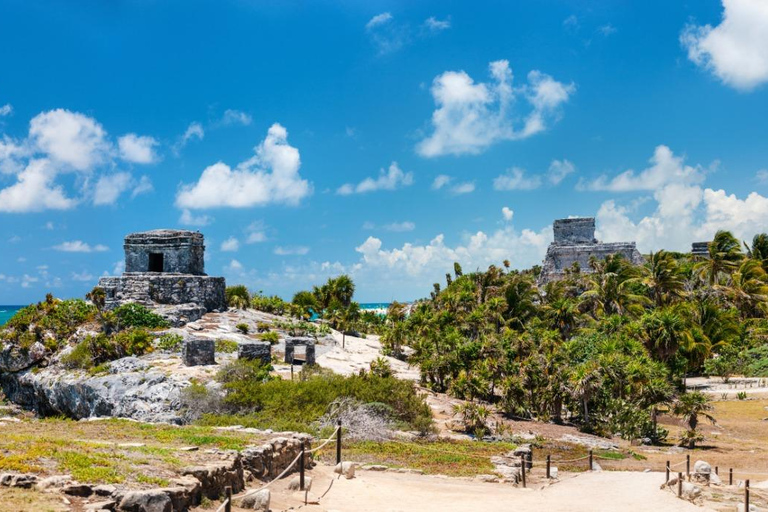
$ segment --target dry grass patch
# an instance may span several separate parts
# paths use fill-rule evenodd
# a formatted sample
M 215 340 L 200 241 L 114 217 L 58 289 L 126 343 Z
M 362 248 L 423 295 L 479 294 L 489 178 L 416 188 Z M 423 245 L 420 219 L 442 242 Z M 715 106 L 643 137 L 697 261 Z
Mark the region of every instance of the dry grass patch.
M 61 501 L 61 497 L 51 494 L 41 493 L 34 490 L 13 489 L 7 488 L 0 488 L 0 512 L 59 512 L 71 510 Z

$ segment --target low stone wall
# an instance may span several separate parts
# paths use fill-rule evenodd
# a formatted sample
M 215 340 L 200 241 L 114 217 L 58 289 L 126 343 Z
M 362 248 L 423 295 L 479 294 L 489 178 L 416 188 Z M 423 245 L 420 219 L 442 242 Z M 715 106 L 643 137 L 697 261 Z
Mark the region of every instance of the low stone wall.
M 554 243 L 548 247 L 539 282 L 544 283 L 562 278 L 566 270 L 571 268 L 574 263 L 578 263 L 582 273 L 588 274 L 592 272 L 589 263 L 591 258 L 604 259 L 609 255 L 620 254 L 628 261 L 638 265 L 644 263 L 644 259 L 637 249 L 635 242 L 605 243 L 570 245 L 558 245 Z
M 272 480 L 285 470 L 288 466 L 300 453 L 302 440 L 306 450 L 310 450 L 312 437 L 307 434 L 295 434 L 290 437 L 278 437 L 261 446 L 246 447 L 241 453 L 243 468 L 251 472 L 256 478 L 263 480 Z M 311 452 L 305 454 L 305 467 L 310 468 L 313 460 Z M 289 473 L 293 472 L 298 470 L 298 463 Z

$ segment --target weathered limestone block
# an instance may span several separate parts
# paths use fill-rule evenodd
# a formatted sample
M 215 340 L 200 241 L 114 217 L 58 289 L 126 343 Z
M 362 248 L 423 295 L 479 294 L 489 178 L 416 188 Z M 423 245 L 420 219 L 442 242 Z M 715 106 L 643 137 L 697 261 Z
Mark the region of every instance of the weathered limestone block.
M 172 502 L 168 495 L 161 490 L 154 489 L 143 491 L 134 491 L 128 492 L 120 499 L 117 510 L 127 512 L 173 512 L 173 507 Z
M 260 360 L 265 364 L 271 364 L 271 344 L 267 342 L 249 342 L 247 343 L 242 343 L 238 345 L 238 359 L 255 360 Z
M 16 372 L 27 369 L 41 361 L 45 356 L 46 350 L 44 345 L 39 342 L 35 342 L 32 346 L 27 349 L 23 349 L 16 345 L 8 344 L 0 347 L 0 372 Z
M 262 512 L 269 512 L 270 509 L 271 493 L 269 489 L 264 489 L 257 492 L 244 496 L 240 504 L 241 507 L 247 509 L 253 509 Z
M 0 486 L 20 488 L 30 489 L 38 482 L 38 478 L 35 474 L 12 473 L 4 473 L 0 475 Z
M 182 230 L 155 230 L 146 232 L 129 234 L 125 238 L 124 248 L 125 252 L 125 272 L 129 273 L 154 271 L 159 272 L 204 275 L 204 238 L 202 233 Z
M 294 362 L 295 356 L 295 350 L 297 346 L 305 346 L 305 355 L 304 364 L 311 365 L 315 364 L 315 341 L 313 338 L 303 337 L 288 337 L 285 342 L 285 362 L 290 364 Z
M 215 343 L 213 339 L 199 338 L 195 338 L 184 341 L 182 351 L 182 358 L 185 365 L 189 366 L 210 365 L 215 364 Z
M 334 469 L 334 472 L 345 477 L 346 479 L 350 479 L 354 478 L 355 474 L 355 463 L 348 461 L 343 461 L 336 465 Z

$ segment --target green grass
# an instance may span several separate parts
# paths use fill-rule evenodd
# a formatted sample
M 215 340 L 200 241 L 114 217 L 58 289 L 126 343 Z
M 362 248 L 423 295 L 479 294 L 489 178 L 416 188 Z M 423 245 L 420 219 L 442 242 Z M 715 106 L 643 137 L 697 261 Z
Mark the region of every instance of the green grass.
M 407 442 L 394 441 L 377 442 L 372 441 L 343 443 L 343 456 L 345 460 L 354 460 L 369 464 L 382 464 L 390 467 L 422 470 L 426 474 L 442 474 L 450 476 L 470 476 L 491 473 L 494 468 L 490 461 L 490 457 L 504 454 L 516 448 L 515 444 L 502 442 L 496 443 L 486 443 L 470 441 Z M 328 461 L 335 460 L 335 448 L 333 447 L 321 453 L 320 457 Z

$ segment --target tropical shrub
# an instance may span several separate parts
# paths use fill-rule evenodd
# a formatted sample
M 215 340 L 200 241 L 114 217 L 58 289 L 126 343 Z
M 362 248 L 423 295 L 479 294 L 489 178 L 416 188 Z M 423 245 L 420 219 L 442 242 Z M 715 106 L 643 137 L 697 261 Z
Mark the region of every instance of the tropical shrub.
M 156 347 L 161 350 L 166 351 L 176 351 L 180 349 L 183 343 L 183 338 L 180 334 L 166 333 L 159 337 L 156 343 Z
M 234 285 L 226 288 L 225 293 L 228 306 L 237 309 L 247 309 L 250 304 L 251 298 L 250 293 L 245 285 Z
M 250 326 L 248 324 L 244 323 L 239 323 L 235 326 L 237 330 L 243 334 L 248 334 L 250 330 Z
M 136 303 L 127 303 L 115 308 L 112 312 L 116 325 L 119 330 L 125 329 L 138 328 L 154 329 L 165 328 L 169 326 L 169 322 L 161 316 L 153 312 L 143 305 Z

